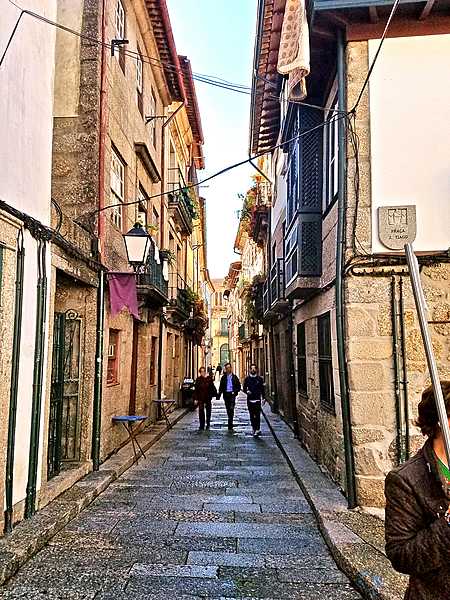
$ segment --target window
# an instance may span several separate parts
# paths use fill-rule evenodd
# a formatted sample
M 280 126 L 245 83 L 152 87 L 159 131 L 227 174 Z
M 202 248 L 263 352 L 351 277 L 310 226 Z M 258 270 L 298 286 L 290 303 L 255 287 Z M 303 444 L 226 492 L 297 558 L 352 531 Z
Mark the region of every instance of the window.
M 119 343 L 120 331 L 113 329 L 109 329 L 108 350 L 107 378 L 107 385 L 113 385 L 119 383 L 118 375 L 119 353 Z
M 307 375 L 306 352 L 306 339 L 305 324 L 304 322 L 297 325 L 297 367 L 298 389 L 299 392 L 307 393 Z
M 124 203 L 125 173 L 125 164 L 119 156 L 117 152 L 112 148 L 110 183 L 111 189 L 111 205 L 120 205 Z M 115 206 L 111 210 L 110 217 L 113 223 L 122 231 L 123 215 L 123 206 Z
M 148 124 L 149 130 L 149 134 L 151 142 L 154 148 L 156 148 L 156 119 L 152 119 Z M 150 96 L 149 111 L 149 116 L 156 117 L 156 99 L 153 88 L 151 88 Z
M 153 236 L 157 244 L 158 245 L 159 245 L 159 241 L 160 223 L 160 219 L 159 214 L 155 207 L 153 207 L 152 212 L 152 223 L 157 229 L 154 231 Z
M 149 385 L 156 385 L 156 364 L 157 360 L 156 355 L 157 348 L 158 338 L 152 335 L 151 340 L 150 354 L 149 377 Z
M 125 39 L 126 31 L 126 22 L 125 11 L 121 0 L 116 0 L 115 25 L 115 31 L 116 39 L 123 40 Z M 121 45 L 119 48 L 117 56 L 118 56 L 119 64 L 123 72 L 125 72 L 125 46 Z
M 339 121 L 336 117 L 337 103 L 337 96 L 335 96 L 326 115 L 326 120 L 324 140 L 325 147 L 324 152 L 325 159 L 324 164 L 325 171 L 324 176 L 325 185 L 324 204 L 324 212 L 337 199 L 338 191 L 338 131 Z
M 137 100 L 138 108 L 142 116 L 144 115 L 143 106 L 143 63 L 141 54 L 138 49 L 138 53 L 136 59 L 136 86 Z
M 221 318 L 221 333 L 228 335 L 228 319 L 226 318 Z
M 147 209 L 148 199 L 147 195 L 141 186 L 139 184 L 137 195 L 138 204 L 136 206 L 136 221 L 141 224 L 145 229 L 148 223 L 147 214 Z
M 298 270 L 298 229 L 295 225 L 290 233 L 287 238 L 285 242 L 285 263 L 286 285 L 287 285 L 297 276 Z
M 320 403 L 322 408 L 330 412 L 335 413 L 334 391 L 333 378 L 332 358 L 331 339 L 330 313 L 326 313 L 318 318 L 318 338 L 319 360 Z

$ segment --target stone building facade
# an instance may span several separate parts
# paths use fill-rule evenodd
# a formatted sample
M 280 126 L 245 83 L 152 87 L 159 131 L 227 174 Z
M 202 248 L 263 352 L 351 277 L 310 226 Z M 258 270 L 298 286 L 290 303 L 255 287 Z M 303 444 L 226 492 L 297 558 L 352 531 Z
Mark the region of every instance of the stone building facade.
M 410 456 L 424 442 L 414 424 L 421 392 L 430 383 L 402 245 L 393 246 L 383 231 L 390 226 L 401 237 L 409 226 L 421 267 L 421 277 L 428 308 L 431 336 L 441 379 L 449 379 L 449 270 L 448 255 L 450 223 L 444 147 L 447 130 L 439 124 L 449 122 L 448 107 L 443 107 L 432 79 L 445 67 L 438 57 L 414 102 L 402 108 L 406 82 L 416 65 L 447 53 L 450 41 L 448 21 L 436 5 L 429 15 L 417 2 L 398 10 L 367 88 L 363 87 L 391 6 L 377 6 L 357 11 L 350 0 L 331 7 L 317 1 L 314 24 L 306 34 L 310 37 L 311 61 L 305 106 L 273 101 L 276 80 L 281 97 L 286 100 L 287 84 L 277 73 L 275 52 L 268 60 L 262 49 L 266 43 L 278 48 L 284 3 L 273 4 L 262 0 L 254 67 L 258 75 L 253 84 L 250 147 L 255 154 L 268 150 L 263 171 L 271 182 L 270 229 L 265 240 L 266 272 L 264 323 L 274 410 L 281 409 L 302 443 L 343 489 L 352 505 L 383 508 L 385 474 Z M 431 101 L 438 108 L 434 122 L 421 120 L 421 109 Z M 283 382 L 292 382 L 283 389 L 277 376 L 281 369 Z M 428 149 L 428 159 L 416 150 L 419 146 Z M 283 148 L 270 152 L 270 148 L 282 142 Z M 392 215 L 392 224 L 383 220 L 385 214 Z M 343 247 L 342 264 L 337 249 Z
M 177 54 L 165 1 L 95 0 L 35 2 L 35 11 L 71 30 L 57 29 L 27 18 L 20 46 L 10 54 L 6 75 L 19 100 L 13 115 L 11 102 L 0 119 L 4 143 L 1 202 L 0 273 L 2 347 L 0 351 L 1 382 L 5 416 L 2 437 L 0 497 L 5 500 L 7 530 L 24 515 L 30 516 L 127 442 L 124 430 L 113 423 L 114 415 L 146 415 L 149 425 L 160 417 L 153 399 L 178 396 L 183 376 L 191 375 L 204 354 L 203 339 L 208 323 L 209 276 L 206 261 L 205 200 L 198 196 L 197 171 L 204 168 L 200 114 L 189 60 Z M 126 308 L 112 315 L 108 274 L 133 274 L 122 236 L 138 223 L 148 232 L 149 256 L 135 276 L 139 315 L 133 317 Z M 26 64 L 33 76 L 25 82 L 18 76 Z M 6 16 L 13 24 L 18 12 L 11 6 Z M 25 251 L 22 281 L 20 264 L 22 245 Z

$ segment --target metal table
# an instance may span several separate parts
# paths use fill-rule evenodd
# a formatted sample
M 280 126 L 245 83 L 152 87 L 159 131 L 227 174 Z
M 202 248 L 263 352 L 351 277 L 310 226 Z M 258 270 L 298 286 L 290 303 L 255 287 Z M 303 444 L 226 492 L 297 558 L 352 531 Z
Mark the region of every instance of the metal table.
M 122 423 L 126 430 L 132 443 L 134 453 L 137 464 L 140 455 L 139 455 L 136 449 L 136 445 L 138 447 L 140 452 L 144 458 L 147 458 L 137 438 L 137 430 L 132 427 L 136 423 L 140 424 L 145 421 L 149 417 L 140 415 L 120 415 L 118 416 L 113 416 L 112 419 L 113 423 Z
M 152 401 L 156 404 L 156 405 L 161 407 L 161 410 L 167 425 L 168 429 L 171 429 L 173 426 L 168 417 L 168 409 L 171 407 L 176 405 L 176 400 L 174 399 L 156 399 Z

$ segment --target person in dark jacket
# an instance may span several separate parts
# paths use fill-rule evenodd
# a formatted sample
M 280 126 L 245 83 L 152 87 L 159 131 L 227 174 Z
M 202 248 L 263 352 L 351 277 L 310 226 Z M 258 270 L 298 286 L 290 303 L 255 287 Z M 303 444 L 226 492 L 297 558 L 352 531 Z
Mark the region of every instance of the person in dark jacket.
M 224 366 L 225 371 L 221 378 L 217 399 L 219 399 L 221 395 L 223 395 L 228 417 L 228 430 L 232 432 L 233 428 L 234 414 L 236 397 L 241 389 L 241 384 L 239 379 L 232 371 L 232 367 L 230 363 L 226 363 Z
M 265 401 L 265 388 L 263 379 L 259 376 L 256 364 L 251 364 L 249 375 L 245 378 L 243 386 L 243 392 L 247 394 L 247 404 L 254 437 L 257 437 L 261 435 L 260 423 L 261 419 L 261 411 L 262 401 Z
M 428 387 L 423 393 L 418 409 L 417 425 L 428 438 L 423 447 L 414 457 L 388 474 L 385 485 L 386 507 L 385 533 L 386 541 L 386 554 L 396 570 L 410 576 L 408 588 L 404 600 L 450 600 L 450 473 L 432 387 Z M 441 384 L 448 417 L 450 415 L 450 381 L 443 381 Z
M 201 367 L 199 370 L 199 377 L 196 379 L 195 384 L 194 399 L 198 402 L 199 418 L 199 430 L 205 430 L 205 408 L 206 410 L 206 429 L 208 430 L 210 427 L 212 400 L 216 396 L 217 391 L 211 376 L 207 375 L 205 367 Z

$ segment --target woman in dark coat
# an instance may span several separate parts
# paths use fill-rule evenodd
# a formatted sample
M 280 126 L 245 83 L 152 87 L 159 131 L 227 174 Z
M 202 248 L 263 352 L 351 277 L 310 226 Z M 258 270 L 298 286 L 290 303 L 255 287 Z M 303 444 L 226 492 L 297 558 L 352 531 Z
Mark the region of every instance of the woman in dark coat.
M 199 370 L 199 377 L 196 379 L 195 384 L 194 399 L 198 402 L 199 416 L 199 430 L 205 430 L 205 408 L 206 410 L 206 429 L 210 429 L 212 398 L 216 397 L 217 391 L 211 376 L 207 375 L 205 367 L 201 367 Z
M 409 584 L 405 599 L 410 600 L 450 600 L 450 472 L 446 456 L 442 433 L 439 424 L 433 390 L 430 386 L 423 393 L 419 404 L 417 424 L 428 439 L 423 447 L 415 456 L 399 467 L 395 469 L 387 476 L 385 488 L 386 502 L 386 518 L 385 527 L 387 556 L 396 570 L 410 576 Z M 447 413 L 450 416 L 450 381 L 441 382 Z

